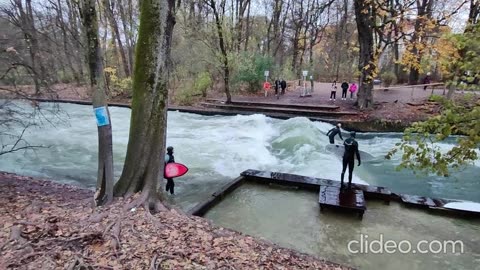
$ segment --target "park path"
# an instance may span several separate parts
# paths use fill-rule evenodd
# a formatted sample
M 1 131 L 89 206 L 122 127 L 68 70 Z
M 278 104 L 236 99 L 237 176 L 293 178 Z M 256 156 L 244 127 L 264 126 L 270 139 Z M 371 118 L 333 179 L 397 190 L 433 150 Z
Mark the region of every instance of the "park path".
M 294 81 L 289 81 L 289 86 L 285 94 L 278 99 L 274 95 L 274 91 L 270 90 L 268 97 L 265 97 L 261 91 L 256 96 L 233 95 L 232 100 L 237 101 L 264 102 L 288 104 L 322 105 L 336 105 L 345 110 L 349 110 L 354 109 L 354 104 L 356 97 L 354 96 L 353 101 L 349 99 L 351 93 L 347 92 L 347 100 L 341 100 L 341 92 L 340 83 L 337 83 L 338 88 L 336 94 L 337 98 L 335 102 L 329 100 L 331 88 L 331 83 L 318 82 L 314 82 L 314 90 L 311 97 L 299 97 L 303 89 L 303 83 L 301 87 Z M 375 103 L 423 103 L 432 93 L 432 88 L 430 87 L 424 91 L 422 87 L 414 87 L 412 92 L 412 86 L 397 87 L 386 91 L 382 88 L 375 85 L 374 96 Z M 438 87 L 433 92 L 434 94 L 441 95 L 444 93 L 443 87 Z M 310 87 L 310 82 L 308 82 L 306 87 Z

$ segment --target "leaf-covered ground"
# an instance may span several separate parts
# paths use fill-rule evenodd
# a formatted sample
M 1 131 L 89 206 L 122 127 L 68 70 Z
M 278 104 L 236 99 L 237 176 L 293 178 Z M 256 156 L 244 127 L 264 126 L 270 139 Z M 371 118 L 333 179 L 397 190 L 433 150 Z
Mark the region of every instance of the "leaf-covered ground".
M 127 207 L 132 200 L 118 200 L 110 206 L 92 209 L 92 191 L 79 188 L 7 173 L 0 172 L 0 269 L 350 269 L 350 268 L 322 260 L 232 231 L 211 225 L 206 219 L 189 216 L 174 209 L 152 215 L 141 207 L 131 209 Z

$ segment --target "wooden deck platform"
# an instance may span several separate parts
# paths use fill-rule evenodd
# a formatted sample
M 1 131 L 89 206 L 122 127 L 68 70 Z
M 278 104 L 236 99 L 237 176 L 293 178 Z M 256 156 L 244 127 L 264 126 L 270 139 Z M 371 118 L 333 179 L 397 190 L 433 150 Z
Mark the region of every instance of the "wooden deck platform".
M 341 189 L 335 186 L 320 186 L 319 199 L 320 211 L 322 211 L 326 208 L 330 208 L 339 211 L 343 211 L 354 212 L 358 214 L 361 219 L 366 209 L 365 201 L 363 191 L 356 189 Z
M 296 186 L 318 192 L 321 186 L 331 186 L 340 187 L 340 181 L 338 181 L 327 179 L 310 177 L 291 174 L 274 172 L 253 170 L 249 169 L 241 173 L 241 175 L 252 181 L 265 184 L 274 183 L 274 184 Z M 352 188 L 364 191 L 365 198 L 370 199 L 378 199 L 387 202 L 391 201 L 394 198 L 391 191 L 384 187 L 375 186 L 352 183 Z

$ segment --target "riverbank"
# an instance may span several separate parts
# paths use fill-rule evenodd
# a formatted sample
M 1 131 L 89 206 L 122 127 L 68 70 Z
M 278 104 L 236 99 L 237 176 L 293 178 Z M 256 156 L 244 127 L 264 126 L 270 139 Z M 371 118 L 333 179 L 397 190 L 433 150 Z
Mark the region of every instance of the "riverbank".
M 125 205 L 132 201 L 119 199 L 109 206 L 92 209 L 91 205 L 92 191 L 80 188 L 8 173 L 0 171 L 0 219 L 2 226 L 0 233 L 0 269 L 7 269 L 79 269 L 90 266 L 96 269 L 296 269 L 351 269 L 351 268 L 303 254 L 230 230 L 211 225 L 206 219 L 186 215 L 180 211 L 173 209 L 152 215 L 142 208 L 126 209 Z
M 298 89 L 290 89 L 278 101 L 272 94 L 265 98 L 262 93 L 251 94 L 243 93 L 233 93 L 232 101 L 248 101 L 302 105 L 337 105 L 341 111 L 357 112 L 352 115 L 338 115 L 330 117 L 313 117 L 305 115 L 309 120 L 328 122 L 334 124 L 340 121 L 345 129 L 366 132 L 401 132 L 414 122 L 421 121 L 438 114 L 440 110 L 439 104 L 426 101 L 432 92 L 416 89 L 415 93 L 409 89 L 401 89 L 389 91 L 375 90 L 374 95 L 375 101 L 373 110 L 360 110 L 354 105 L 355 99 L 342 100 L 338 98 L 335 102 L 329 100 L 329 84 L 323 83 L 315 83 L 315 90 L 312 97 L 300 98 L 298 94 Z M 90 104 L 91 98 L 87 88 L 82 86 L 75 86 L 67 84 L 59 84 L 51 87 L 50 91 L 41 94 L 35 98 L 53 100 L 66 100 L 79 104 Z M 206 115 L 232 115 L 243 114 L 248 115 L 256 112 L 253 111 L 211 108 L 205 107 L 201 104 L 206 98 L 194 97 L 188 105 L 180 104 L 173 94 L 169 99 L 169 109 Z M 126 96 L 109 97 L 109 101 L 113 106 L 129 107 L 131 99 Z M 260 112 L 272 118 L 287 119 L 300 116 L 299 115 L 277 112 Z M 224 99 L 224 93 L 216 91 L 210 91 L 207 98 Z M 33 90 L 27 86 L 17 88 L 24 94 L 31 94 Z M 441 90 L 437 89 L 435 94 L 441 94 Z

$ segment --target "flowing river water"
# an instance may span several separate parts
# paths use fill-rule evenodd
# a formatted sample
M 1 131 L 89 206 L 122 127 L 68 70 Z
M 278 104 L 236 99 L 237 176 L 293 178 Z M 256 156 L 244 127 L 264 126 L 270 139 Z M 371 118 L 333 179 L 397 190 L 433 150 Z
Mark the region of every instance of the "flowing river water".
M 334 261 L 345 263 L 364 269 L 480 269 L 480 222 L 435 216 L 426 212 L 405 208 L 394 203 L 388 206 L 374 201 L 367 201 L 367 210 L 362 221 L 353 217 L 331 213 L 319 214 L 318 194 L 302 191 L 247 184 L 242 186 L 217 206 L 207 213 L 206 217 L 219 225 L 268 239 L 283 246 L 290 247 Z M 262 115 L 242 116 L 207 116 L 169 111 L 168 120 L 167 144 L 175 147 L 175 159 L 189 167 L 190 171 L 186 176 L 176 179 L 176 197 L 167 197 L 169 201 L 187 210 L 209 196 L 222 185 L 236 177 L 246 169 L 269 170 L 338 180 L 342 164 L 336 156 L 325 150 L 328 140 L 325 134 L 332 126 L 326 123 L 310 121 L 302 117 L 285 120 L 276 120 Z M 97 159 L 97 130 L 91 107 L 71 104 L 59 104 L 61 111 L 50 124 L 44 121 L 42 126 L 30 128 L 24 135 L 29 144 L 50 146 L 31 152 L 17 152 L 0 157 L 0 170 L 49 179 L 91 188 L 95 186 Z M 357 136 L 361 150 L 376 157 L 355 168 L 353 181 L 388 187 L 396 193 L 401 193 L 480 202 L 480 161 L 447 178 L 430 175 L 419 177 L 408 171 L 395 171 L 395 166 L 399 164 L 399 158 L 384 161 L 383 157 L 400 139 L 401 134 L 389 133 L 365 133 Z M 383 236 L 385 240 L 408 240 L 413 242 L 421 240 L 459 240 L 463 242 L 465 254 L 354 254 L 347 251 L 348 240 L 360 240 L 360 234 L 367 234 L 372 241 Z M 112 116 L 115 171 L 116 179 L 120 176 L 128 139 L 130 109 L 112 107 L 110 111 Z M 43 103 L 44 114 L 49 114 L 48 108 L 53 108 L 53 104 Z M 29 105 L 16 103 L 23 111 L 29 110 Z M 447 149 L 454 138 L 439 147 Z

